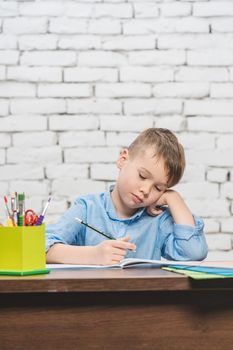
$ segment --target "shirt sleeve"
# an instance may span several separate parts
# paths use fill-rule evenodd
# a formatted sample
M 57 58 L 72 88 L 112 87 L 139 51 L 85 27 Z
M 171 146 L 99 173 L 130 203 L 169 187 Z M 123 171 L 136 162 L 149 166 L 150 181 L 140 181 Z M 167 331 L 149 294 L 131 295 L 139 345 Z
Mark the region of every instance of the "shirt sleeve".
M 173 219 L 170 213 L 162 221 L 159 227 L 160 234 L 163 236 L 163 244 L 161 248 L 161 253 L 164 258 L 170 260 L 179 260 L 183 261 L 194 260 L 202 260 L 207 257 L 208 249 L 205 237 L 203 232 L 204 226 L 203 220 L 199 217 L 194 215 L 195 226 L 176 224 Z
M 84 226 L 75 220 L 75 216 L 85 221 L 86 219 L 86 206 L 84 201 L 80 197 L 74 201 L 74 202 L 70 208 L 65 212 L 56 224 L 46 225 L 46 253 L 50 247 L 56 243 L 60 243 L 72 245 L 83 245 L 84 239 Z

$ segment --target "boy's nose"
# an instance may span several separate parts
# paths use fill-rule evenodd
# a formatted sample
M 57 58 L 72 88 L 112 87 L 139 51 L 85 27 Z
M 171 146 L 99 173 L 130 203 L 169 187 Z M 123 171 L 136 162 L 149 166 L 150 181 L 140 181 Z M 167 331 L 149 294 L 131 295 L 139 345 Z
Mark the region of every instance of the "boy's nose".
M 144 196 L 148 196 L 148 195 L 150 191 L 150 186 L 148 185 L 143 185 L 142 187 L 141 185 L 140 192 L 142 192 Z

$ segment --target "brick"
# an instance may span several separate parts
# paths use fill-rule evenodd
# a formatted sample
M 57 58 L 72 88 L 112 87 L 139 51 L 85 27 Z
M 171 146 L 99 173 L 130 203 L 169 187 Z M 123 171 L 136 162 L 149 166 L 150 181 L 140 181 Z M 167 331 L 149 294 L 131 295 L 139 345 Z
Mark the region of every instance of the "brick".
M 124 54 L 116 52 L 98 51 L 94 51 L 90 52 L 80 52 L 78 58 L 79 66 L 108 67 L 112 67 L 125 65 L 127 62 L 127 58 Z
M 126 114 L 155 114 L 153 115 L 170 114 L 168 113 L 174 114 L 181 113 L 182 107 L 182 102 L 177 99 L 171 100 L 173 99 L 142 99 L 138 100 L 134 99 L 133 100 L 127 101 L 124 102 L 124 110 Z
M 190 17 L 175 19 L 171 18 L 147 19 L 144 20 L 140 19 L 133 19 L 124 23 L 123 26 L 123 34 L 141 34 L 164 33 L 209 33 L 209 25 L 207 21 L 203 19 Z
M 28 195 L 33 196 L 40 196 L 47 197 L 49 194 L 49 184 L 47 180 L 40 181 L 26 180 L 28 181 L 20 180 L 22 181 L 13 180 L 12 182 L 11 180 L 10 188 L 12 192 L 13 192 L 16 188 L 18 193 L 26 192 Z M 28 201 L 26 197 L 25 201 L 28 206 Z
M 224 183 L 227 179 L 227 173 L 228 173 L 227 169 L 215 168 L 211 168 L 213 169 L 209 169 L 207 173 L 207 180 L 211 182 Z
M 217 32 L 224 33 L 233 32 L 233 23 L 232 18 L 222 17 L 224 18 L 212 18 L 211 21 L 211 29 L 212 33 Z
M 221 135 L 219 134 L 216 141 L 217 148 L 222 149 L 227 149 L 229 150 L 233 148 L 232 141 L 232 134 L 226 135 L 228 134 Z
M 221 185 L 220 189 L 221 193 L 222 196 L 227 198 L 229 199 L 233 199 L 233 182 L 228 182 L 221 184 Z
M 91 86 L 87 84 L 76 84 L 70 83 L 66 84 L 64 83 L 61 83 L 57 84 L 39 84 L 38 87 L 38 97 L 87 97 L 92 95 Z
M 129 53 L 129 63 L 133 65 L 153 65 L 151 66 L 160 65 L 181 65 L 185 63 L 186 61 L 186 56 L 184 51 L 180 50 L 155 50 L 153 51 L 145 51 L 135 52 Z
M 232 261 L 233 259 L 233 250 L 229 251 L 211 251 L 208 253 L 207 260 L 212 261 Z
M 218 184 L 213 183 L 209 183 L 205 181 L 203 182 L 196 182 L 190 183 L 192 182 L 186 183 L 180 183 L 176 186 L 177 190 L 181 193 L 184 198 L 189 198 L 187 199 L 194 198 L 203 199 L 207 198 L 211 200 L 217 198 L 219 195 L 219 191 Z
M 92 17 L 100 18 L 101 17 L 120 18 L 131 18 L 133 14 L 132 10 L 132 6 L 130 4 L 126 4 L 122 3 L 116 4 L 104 3 L 106 4 L 96 4 L 93 6 Z
M 71 82 L 116 82 L 118 78 L 117 69 L 111 68 L 87 68 L 84 67 L 80 68 L 65 68 L 64 71 L 64 81 Z
M 193 4 L 193 16 L 209 17 L 226 16 L 232 16 L 233 14 L 233 5 L 231 1 L 210 1 L 212 2 L 202 3 L 197 3 Z
M 1 133 L 0 136 L 0 147 L 9 147 L 11 144 L 11 139 L 10 135 L 5 133 Z
M 108 35 L 105 39 L 103 36 L 102 43 L 102 49 L 105 50 L 125 50 L 127 51 L 134 50 L 153 49 L 155 48 L 155 40 L 154 36 L 149 36 L 143 37 L 143 41 L 141 36 L 125 36 L 121 35 L 123 36 L 115 36 L 109 37 Z
M 120 34 L 121 32 L 121 23 L 119 19 L 107 18 L 103 18 L 97 19 L 95 20 L 91 18 L 88 22 L 87 32 L 91 34 L 105 34 L 109 35 Z
M 209 82 L 215 81 L 220 82 L 229 80 L 228 79 L 228 73 L 226 68 L 208 67 L 203 68 L 191 67 L 182 67 L 178 68 L 175 74 L 175 80 L 178 81 L 194 81 Z
M 49 66 L 66 66 L 73 65 L 75 64 L 77 59 L 76 54 L 75 52 L 67 51 L 42 51 L 38 52 L 34 51 L 36 52 L 27 52 L 23 53 L 20 60 L 22 65 L 28 65 Z
M 1 1 L 0 4 L 0 9 L 1 17 L 6 17 L 17 16 L 18 14 L 18 6 L 17 1 Z
M 46 98 L 42 99 L 23 99 L 13 100 L 11 103 L 11 113 L 14 114 L 25 114 L 23 113 L 32 114 L 47 114 L 62 113 L 66 112 L 66 108 L 65 101 L 60 99 L 53 99 Z
M 100 49 L 101 47 L 101 39 L 95 35 L 75 35 L 71 36 L 63 36 L 58 39 L 58 48 L 65 49 L 76 49 L 81 50 L 96 49 Z
M 232 233 L 233 229 L 232 231 L 233 223 L 233 217 L 229 217 L 231 218 L 226 218 L 226 219 L 222 221 L 221 226 L 222 231 L 228 233 Z
M 62 80 L 62 69 L 57 67 L 23 67 L 18 66 L 14 67 L 8 67 L 7 72 L 7 79 L 10 80 L 24 81 L 35 82 L 61 82 Z
M 52 201 L 50 206 L 49 207 L 48 211 L 46 213 L 46 217 L 45 219 L 47 224 L 47 222 L 49 214 L 62 214 L 68 209 L 67 202 L 65 199 L 59 199 L 56 197 L 52 197 Z
M 98 129 L 99 125 L 99 121 L 98 118 L 99 117 L 82 115 L 78 116 L 74 115 L 70 116 L 69 115 L 65 116 L 61 115 L 54 115 L 49 118 L 49 129 L 52 130 L 62 131 L 69 130 L 94 130 Z
M 228 100 L 212 100 L 208 99 L 210 100 L 199 100 L 201 101 L 195 100 L 185 101 L 184 112 L 185 114 L 190 115 L 220 115 L 232 115 L 233 111 L 233 102 Z
M 144 3 L 134 3 L 134 8 L 135 18 L 155 18 L 159 16 L 159 9 L 157 5 L 152 2 L 150 3 L 142 2 Z
M 34 84 L 27 83 L 9 82 L 0 82 L 0 97 L 34 97 L 36 94 L 36 88 Z
M 191 9 L 192 9 L 190 4 L 181 2 L 180 3 L 176 1 L 176 2 L 173 3 L 161 4 L 160 7 L 161 12 L 161 16 L 166 17 L 180 17 L 187 16 L 191 15 Z
M 92 164 L 91 167 L 90 172 L 91 170 L 91 178 L 95 180 L 100 180 L 115 181 L 118 172 L 117 169 L 116 164 Z
M 0 64 L 11 65 L 17 64 L 19 59 L 19 53 L 18 51 L 10 50 L 3 50 L 5 51 L 1 51 L 0 60 Z
M 66 164 L 67 163 L 90 163 L 107 162 L 111 162 L 116 160 L 118 156 L 119 152 L 119 148 L 107 147 L 79 147 L 78 153 L 76 149 L 65 149 L 64 154 Z
M 127 116 L 113 116 L 109 115 L 107 116 L 101 116 L 100 119 L 100 129 L 106 131 L 130 131 L 139 132 L 143 129 L 145 129 L 153 126 L 153 119 L 149 116 L 150 117 L 145 116 L 141 117 Z
M 4 66 L 0 66 L 0 80 L 5 80 L 6 78 L 6 68 Z
M 227 83 L 223 84 L 217 83 L 219 84 L 212 84 L 211 87 L 210 96 L 214 98 L 232 98 L 233 96 L 233 83 Z
M 28 163 L 33 164 L 38 163 L 41 165 L 45 165 L 49 163 L 61 163 L 62 159 L 61 148 L 57 146 L 53 146 L 49 147 L 29 148 L 21 147 L 13 148 L 8 148 L 7 153 L 7 162 L 10 163 Z
M 173 115 L 171 116 L 162 116 L 160 119 L 160 117 L 155 121 L 155 125 L 156 127 L 167 128 L 173 131 L 174 132 L 178 132 L 185 129 L 185 120 L 182 116 L 178 115 Z
M 9 102 L 6 100 L 0 99 L 0 116 L 4 116 L 8 114 L 9 106 Z M 0 132 L 1 130 L 1 125 L 0 127 Z
M 187 203 L 192 210 L 193 213 L 202 217 L 207 217 L 211 218 L 216 217 L 221 218 L 221 217 L 225 219 L 225 218 L 229 217 L 230 214 L 229 209 L 229 205 L 227 201 L 223 199 L 217 198 L 212 198 L 211 201 L 209 199 L 201 198 L 202 199 L 197 199 L 187 200 Z
M 176 83 L 172 82 L 174 83 L 168 83 L 156 84 L 153 89 L 153 95 L 156 97 L 171 97 L 196 98 L 200 98 L 205 97 L 209 95 L 209 84 L 207 83 Z
M 115 98 L 124 97 L 150 97 L 151 95 L 151 86 L 147 84 L 139 83 L 119 83 L 111 84 L 107 83 L 109 84 L 98 84 L 96 87 L 95 91 L 95 95 L 98 97 L 117 97 Z
M 56 134 L 52 132 L 48 131 L 44 131 L 42 132 L 36 132 L 18 133 L 14 133 L 12 136 L 12 140 L 13 140 L 12 144 L 13 146 L 24 147 L 42 147 L 54 145 L 56 144 L 57 140 Z
M 207 240 L 208 248 L 211 250 L 230 250 L 231 248 L 231 237 L 229 234 L 225 234 L 221 233 L 223 234 L 209 234 L 206 236 Z
M 47 129 L 47 120 L 46 118 L 42 116 L 38 116 L 22 115 L 13 115 L 15 116 L 10 115 L 12 116 L 7 116 L 3 118 L 1 118 L 0 131 L 3 132 L 27 131 L 33 131 L 38 130 L 38 131 Z
M 87 164 L 55 164 L 51 165 L 47 165 L 45 169 L 45 173 L 47 178 L 50 179 L 61 179 L 68 178 L 72 179 L 79 178 L 77 179 L 84 178 L 88 178 L 89 170 L 89 168 Z
M 68 17 L 83 18 L 88 18 L 92 17 L 94 8 L 94 5 L 90 3 L 85 4 L 83 3 L 73 3 L 71 2 L 67 4 L 65 10 L 64 15 Z
M 50 19 L 49 26 L 49 33 L 66 34 L 83 34 L 87 33 L 87 20 L 80 19 L 80 20 L 68 18 L 60 17 L 62 18 Z
M 187 150 L 186 153 L 186 158 L 189 159 L 189 163 L 192 164 L 197 164 L 202 163 L 206 165 L 206 166 L 223 167 L 232 167 L 233 165 L 233 160 L 229 155 L 229 150 L 221 150 L 215 149 L 213 150 L 202 150 L 202 152 L 194 150 Z
M 3 24 L 3 33 L 20 34 L 29 34 L 42 33 L 46 33 L 47 29 L 47 19 L 45 18 L 34 18 L 22 17 L 18 17 L 16 18 L 6 19 Z
M 182 178 L 182 182 L 200 182 L 200 181 L 204 182 L 205 178 L 205 168 L 204 164 L 197 164 L 193 165 L 188 163 L 185 168 L 184 174 Z
M 6 155 L 6 151 L 4 149 L 0 149 L 0 164 L 4 164 L 5 163 Z
M 53 16 L 59 16 L 63 15 L 65 8 L 65 3 L 54 1 L 47 1 L 45 2 L 41 1 L 39 2 L 26 3 L 24 2 L 19 4 L 19 11 L 20 15 L 25 16 Z
M 105 190 L 105 186 L 104 182 L 100 181 L 96 181 L 88 179 L 80 179 L 76 180 L 68 179 L 64 179 L 60 180 L 54 180 L 52 183 L 52 192 L 55 195 L 65 196 L 72 199 L 73 200 L 78 196 L 92 193 L 101 192 Z
M 206 49 L 213 48 L 211 49 L 220 48 L 228 48 L 232 47 L 233 34 L 228 34 L 224 36 L 221 34 L 176 34 L 170 35 L 164 35 L 158 38 L 158 48 L 161 49 Z
M 186 132 L 179 135 L 179 139 L 181 143 L 185 148 L 186 149 L 200 149 L 198 150 L 207 149 L 215 149 L 216 137 L 214 134 L 210 134 L 207 132 L 195 133 L 191 130 L 188 132 Z
M 220 230 L 220 225 L 218 221 L 210 218 L 210 219 L 205 218 L 204 220 L 205 228 L 205 233 L 218 233 Z
M 123 131 L 119 133 L 117 132 L 111 132 L 111 131 L 106 133 L 106 145 L 109 146 L 117 146 L 122 148 L 127 147 L 131 144 L 138 135 L 138 133 L 134 132 L 124 132 L 124 129 Z M 127 118 L 129 117 L 124 117 Z
M 98 99 L 84 99 L 82 100 L 68 100 L 67 103 L 67 109 L 68 113 L 75 114 L 73 113 L 82 114 L 90 114 L 88 113 L 97 114 L 109 114 L 113 113 L 120 114 L 122 110 L 122 106 L 120 101 L 116 100 Z
M 171 68 L 157 67 L 146 67 L 138 66 L 133 67 L 127 66 L 128 67 L 124 67 L 120 68 L 120 81 L 126 81 L 147 82 L 158 82 L 165 81 L 165 82 L 174 80 L 173 79 L 173 71 Z
M 8 50 L 13 49 L 17 49 L 17 38 L 13 35 L 8 35 L 0 34 L 0 49 Z
M 100 131 L 83 131 L 78 132 L 64 132 L 59 135 L 59 144 L 63 147 L 71 147 L 82 146 L 80 147 L 89 146 L 104 146 L 105 144 L 105 137 L 104 132 Z
M 225 66 L 233 64 L 233 55 L 232 50 L 222 49 L 221 50 L 217 49 L 207 49 L 209 50 L 205 50 L 191 51 L 187 52 L 187 61 L 188 65 L 213 66 Z
M 57 45 L 57 36 L 50 34 L 46 34 L 42 35 L 24 35 L 19 37 L 18 39 L 19 45 L 19 49 L 22 50 L 51 50 L 56 49 Z
M 44 178 L 44 173 L 42 165 L 32 167 L 32 165 L 25 164 L 21 164 L 19 165 L 5 165 L 1 168 L 0 175 L 0 180 L 9 180 L 7 181 L 16 180 L 43 180 Z M 15 188 L 14 191 L 16 190 Z

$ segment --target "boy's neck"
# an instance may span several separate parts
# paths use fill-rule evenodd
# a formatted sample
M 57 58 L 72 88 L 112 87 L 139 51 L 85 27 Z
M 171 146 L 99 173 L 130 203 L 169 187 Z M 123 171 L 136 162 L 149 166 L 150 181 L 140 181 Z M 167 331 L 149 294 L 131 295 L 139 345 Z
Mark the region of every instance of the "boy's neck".
M 122 205 L 121 200 L 119 196 L 118 192 L 115 185 L 113 191 L 109 194 L 111 194 L 111 198 L 116 212 L 118 217 L 122 219 L 126 219 L 132 216 L 136 213 L 138 209 L 134 209 L 125 207 Z

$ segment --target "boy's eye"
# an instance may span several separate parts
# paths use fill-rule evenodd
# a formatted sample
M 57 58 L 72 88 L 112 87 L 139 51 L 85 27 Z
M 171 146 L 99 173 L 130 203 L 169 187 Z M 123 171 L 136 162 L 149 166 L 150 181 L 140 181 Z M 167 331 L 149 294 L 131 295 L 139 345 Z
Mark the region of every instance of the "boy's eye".
M 139 173 L 139 177 L 142 179 L 146 179 L 143 175 Z
M 155 186 L 155 189 L 159 192 L 163 191 L 161 190 L 163 189 L 161 189 L 157 186 Z

